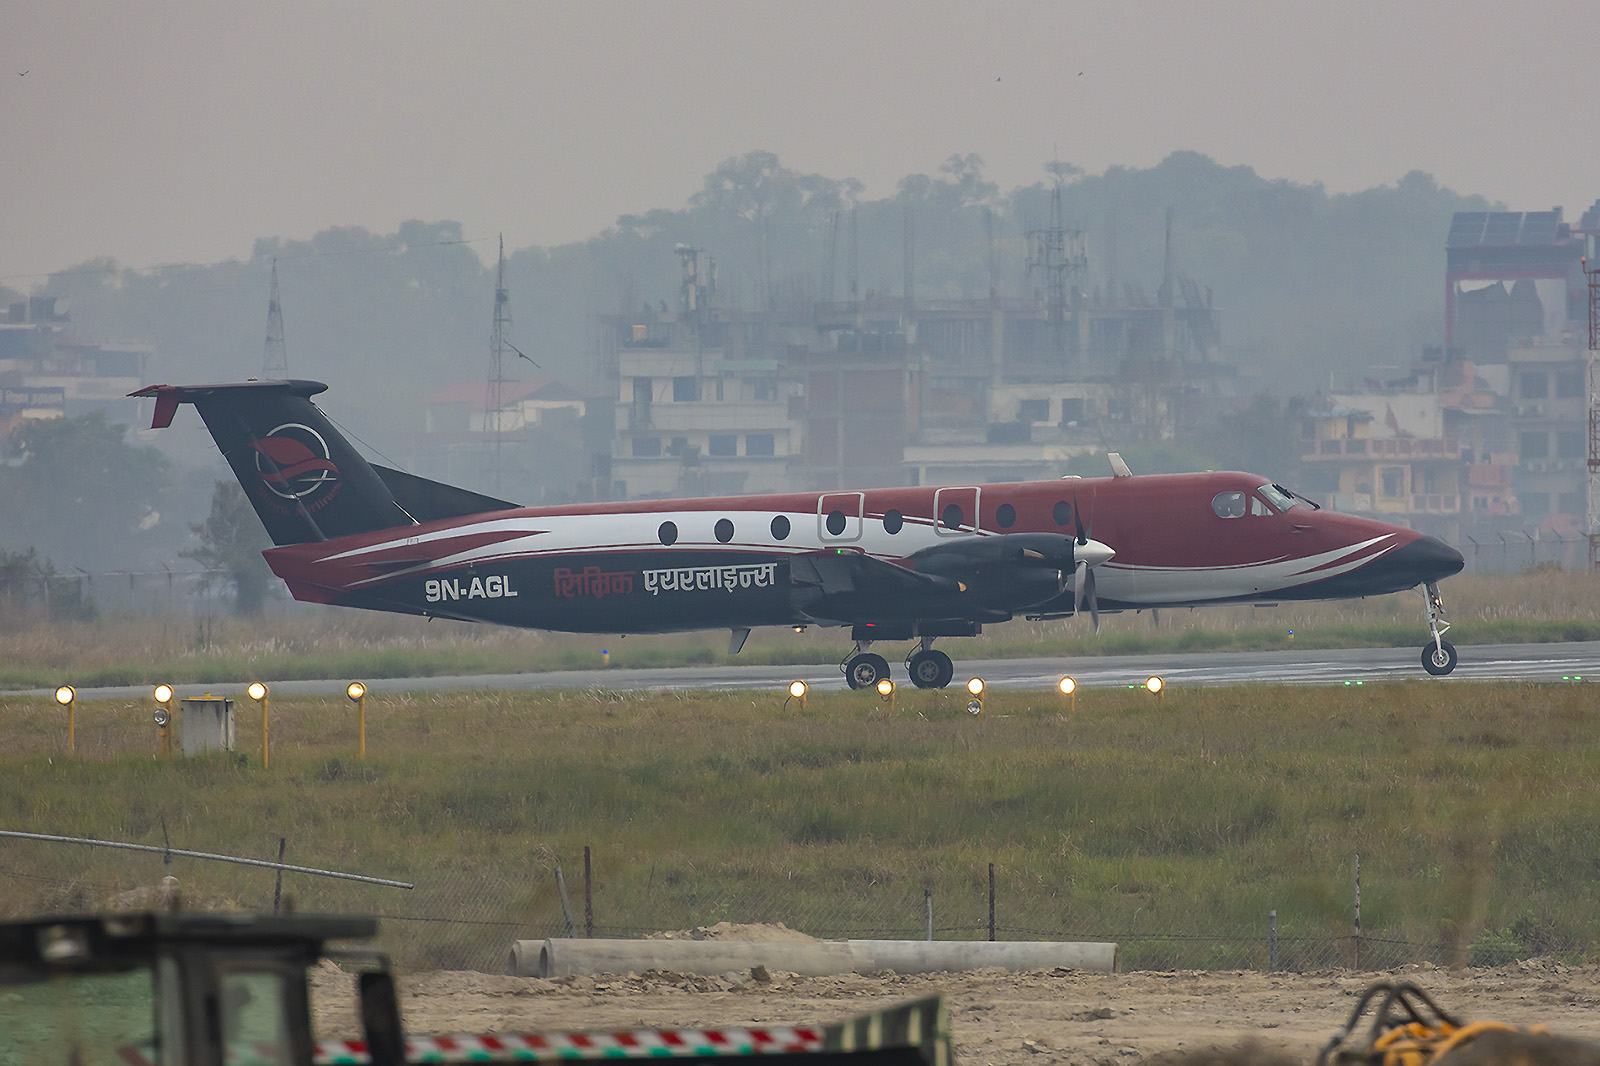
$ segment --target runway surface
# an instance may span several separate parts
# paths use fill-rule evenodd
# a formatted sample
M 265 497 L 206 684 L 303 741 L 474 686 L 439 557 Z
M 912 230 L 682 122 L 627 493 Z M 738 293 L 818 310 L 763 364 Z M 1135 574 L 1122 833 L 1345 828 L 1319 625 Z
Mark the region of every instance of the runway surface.
M 1459 646 L 1459 667 L 1447 678 L 1430 678 L 1420 667 L 1420 649 L 1346 649 L 977 660 L 956 660 L 955 687 L 976 675 L 998 689 L 1051 690 L 1068 674 L 1084 687 L 1101 688 L 1142 684 L 1151 674 L 1159 674 L 1170 687 L 1275 683 L 1339 685 L 1404 680 L 1451 684 L 1465 681 L 1600 682 L 1600 641 L 1591 642 Z M 378 679 L 363 679 L 370 692 L 600 688 L 616 690 L 733 690 L 780 689 L 796 678 L 821 691 L 847 688 L 837 665 L 708 666 L 636 669 L 619 665 L 589 670 L 515 674 Z M 342 694 L 347 680 L 270 681 L 271 691 L 278 696 Z M 150 698 L 150 685 L 78 689 L 79 700 Z M 176 685 L 180 698 L 210 693 L 243 699 L 244 682 Z M 891 660 L 892 677 L 903 687 L 911 687 L 902 664 Z M 52 690 L 38 689 L 24 694 L 49 696 Z

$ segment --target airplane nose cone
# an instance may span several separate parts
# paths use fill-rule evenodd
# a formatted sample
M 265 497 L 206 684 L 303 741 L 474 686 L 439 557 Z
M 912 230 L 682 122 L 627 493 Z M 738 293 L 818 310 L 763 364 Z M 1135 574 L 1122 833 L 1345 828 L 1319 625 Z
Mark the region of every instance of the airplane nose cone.
M 1081 544 L 1074 542 L 1074 560 L 1075 564 L 1081 563 L 1091 567 L 1097 566 L 1109 560 L 1115 555 L 1115 551 L 1104 543 L 1091 539 Z
M 1464 557 L 1460 552 L 1437 537 L 1423 536 L 1395 552 L 1398 561 L 1419 575 L 1421 581 L 1437 581 L 1458 573 L 1464 568 Z

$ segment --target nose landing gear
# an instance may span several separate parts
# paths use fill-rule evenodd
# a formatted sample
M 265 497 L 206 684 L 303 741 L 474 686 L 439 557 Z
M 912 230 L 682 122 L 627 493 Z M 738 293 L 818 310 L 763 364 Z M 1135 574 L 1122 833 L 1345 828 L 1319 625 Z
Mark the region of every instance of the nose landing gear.
M 1442 676 L 1450 674 L 1456 667 L 1458 658 L 1456 649 L 1451 643 L 1442 639 L 1442 635 L 1450 628 L 1450 623 L 1444 619 L 1444 604 L 1436 582 L 1425 582 L 1422 592 L 1426 605 L 1427 618 L 1432 639 L 1423 646 L 1421 653 L 1421 665 L 1432 676 Z

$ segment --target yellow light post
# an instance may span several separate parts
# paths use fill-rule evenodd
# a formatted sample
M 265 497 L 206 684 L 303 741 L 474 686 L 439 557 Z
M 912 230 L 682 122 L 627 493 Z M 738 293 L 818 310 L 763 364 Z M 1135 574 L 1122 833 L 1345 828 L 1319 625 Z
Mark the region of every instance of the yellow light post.
M 346 693 L 348 698 L 356 703 L 358 715 L 358 758 L 365 760 L 365 725 L 364 698 L 367 690 L 365 685 L 360 682 L 352 682 L 347 686 Z
M 981 678 L 973 677 L 967 683 L 967 690 L 972 697 L 967 704 L 968 714 L 977 715 L 983 711 L 983 694 L 986 688 L 985 682 Z
M 1156 697 L 1158 710 L 1162 708 L 1164 691 L 1166 686 L 1163 679 L 1159 676 L 1151 675 L 1145 682 L 1145 688 Z
M 256 702 L 260 710 L 261 717 L 262 761 L 263 770 L 267 768 L 269 763 L 268 724 L 268 701 L 269 691 L 268 686 L 258 681 L 248 686 L 247 691 L 250 698 Z
M 877 682 L 876 688 L 881 700 L 888 704 L 888 713 L 892 715 L 895 709 L 896 691 L 897 687 L 892 679 L 885 677 Z
M 1074 678 L 1065 675 L 1058 683 L 1058 688 L 1062 695 L 1069 699 L 1069 713 L 1075 713 L 1076 707 L 1076 694 L 1077 684 Z
M 62 685 L 56 689 L 54 696 L 57 702 L 66 708 L 67 716 L 67 746 L 69 755 L 75 753 L 75 691 L 73 687 L 68 685 Z
M 158 729 L 158 758 L 170 758 L 172 753 L 171 732 L 172 704 L 175 694 L 173 687 L 168 684 L 161 684 L 154 687 L 153 696 L 158 706 L 154 716 Z
M 797 700 L 803 713 L 807 707 L 808 686 L 804 681 L 796 680 L 789 683 L 785 705 L 791 700 Z

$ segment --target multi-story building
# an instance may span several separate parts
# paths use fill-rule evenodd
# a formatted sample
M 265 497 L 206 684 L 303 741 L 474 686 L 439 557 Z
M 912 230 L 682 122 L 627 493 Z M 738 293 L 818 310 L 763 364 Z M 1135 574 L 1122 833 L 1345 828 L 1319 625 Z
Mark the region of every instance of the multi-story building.
M 1511 422 L 1510 429 L 1519 465 L 1515 496 L 1527 524 L 1562 537 L 1581 534 L 1587 507 L 1588 404 L 1587 353 L 1575 344 L 1523 344 L 1509 348 Z
M 744 320 L 695 321 L 689 317 L 657 310 L 603 320 L 618 389 L 610 472 L 613 496 L 639 498 L 685 495 L 712 495 L 783 491 L 789 487 L 789 465 L 802 439 L 798 414 L 791 406 L 800 389 L 778 357 L 783 345 L 758 345 L 761 322 Z
M 1436 394 L 1412 394 L 1334 395 L 1306 412 L 1302 419 L 1301 469 L 1304 492 L 1325 494 L 1333 510 L 1378 516 L 1452 538 L 1462 509 L 1463 454 L 1458 440 L 1444 436 L 1444 411 Z

